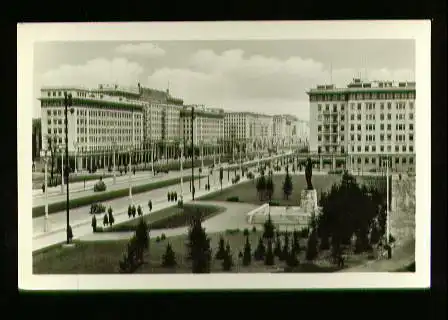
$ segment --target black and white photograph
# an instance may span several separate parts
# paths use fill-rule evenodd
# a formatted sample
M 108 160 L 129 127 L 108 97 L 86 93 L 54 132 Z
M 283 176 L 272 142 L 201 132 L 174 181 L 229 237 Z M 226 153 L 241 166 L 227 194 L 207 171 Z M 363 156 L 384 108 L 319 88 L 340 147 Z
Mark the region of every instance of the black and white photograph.
M 430 225 L 430 30 L 428 21 L 302 22 L 105 23 L 95 24 L 18 24 L 19 287 L 26 289 L 106 289 L 317 288 L 429 287 Z

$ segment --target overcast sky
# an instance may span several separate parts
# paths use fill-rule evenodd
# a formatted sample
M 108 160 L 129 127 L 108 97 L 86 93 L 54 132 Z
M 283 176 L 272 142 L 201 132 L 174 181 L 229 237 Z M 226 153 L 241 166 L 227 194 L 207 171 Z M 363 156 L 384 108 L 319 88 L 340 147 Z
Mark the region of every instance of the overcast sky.
M 170 91 L 173 96 L 182 98 L 188 104 L 203 104 L 228 110 L 245 110 L 271 114 L 286 113 L 295 115 L 302 119 L 309 120 L 309 108 L 306 91 L 316 85 L 329 83 L 331 78 L 336 86 L 344 86 L 354 77 L 360 74 L 370 80 L 415 80 L 415 40 L 308 40 L 272 41 L 189 41 L 149 42 L 56 42 L 36 43 L 34 50 L 34 93 L 36 98 L 32 117 L 40 117 L 39 96 L 41 86 L 62 85 L 82 85 L 95 88 L 101 83 L 114 83 L 126 86 L 136 86 L 139 81 L 144 86 L 165 90 L 170 82 Z

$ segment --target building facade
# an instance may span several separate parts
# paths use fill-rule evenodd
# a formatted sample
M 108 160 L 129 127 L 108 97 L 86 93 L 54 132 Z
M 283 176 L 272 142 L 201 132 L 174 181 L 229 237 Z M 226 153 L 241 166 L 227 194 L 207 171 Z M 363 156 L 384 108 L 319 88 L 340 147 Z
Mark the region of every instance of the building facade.
M 364 171 L 381 167 L 383 157 L 389 157 L 392 161 L 392 170 L 404 171 L 415 167 L 415 97 L 416 93 L 415 82 L 403 82 L 395 83 L 390 81 L 376 82 L 364 82 L 359 79 L 355 79 L 345 88 L 336 88 L 332 85 L 318 86 L 308 92 L 310 100 L 310 151 L 325 154 L 345 154 L 348 168 L 353 170 Z
M 64 91 L 72 95 L 72 106 L 68 111 L 68 147 L 71 167 L 75 168 L 74 161 L 77 169 L 108 166 L 111 161 L 110 157 L 114 148 L 119 152 L 126 153 L 143 142 L 143 112 L 145 104 L 138 100 L 132 100 L 118 96 L 108 95 L 83 88 L 64 87 L 56 88 L 42 88 L 40 97 L 41 105 L 42 133 L 42 148 L 62 155 L 65 147 L 65 120 Z

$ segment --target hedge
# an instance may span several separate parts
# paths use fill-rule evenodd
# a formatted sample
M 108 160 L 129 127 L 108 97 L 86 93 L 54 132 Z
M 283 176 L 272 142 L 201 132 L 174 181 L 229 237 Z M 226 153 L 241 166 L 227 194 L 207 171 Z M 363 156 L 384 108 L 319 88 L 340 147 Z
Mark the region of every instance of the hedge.
M 105 193 L 97 194 L 85 197 L 74 199 L 69 202 L 69 208 L 72 209 L 84 206 L 89 205 L 95 202 L 100 202 L 114 199 L 118 198 L 125 197 L 129 194 L 129 188 L 123 188 L 125 189 L 116 190 Z M 180 183 L 180 178 L 175 178 L 167 180 L 156 182 L 151 183 L 132 187 L 132 193 L 135 194 L 146 192 L 172 185 Z M 63 201 L 54 203 L 48 205 L 48 213 L 50 214 L 61 211 L 65 210 L 66 206 L 66 201 Z M 45 215 L 45 205 L 40 206 L 32 208 L 32 218 L 39 217 Z M 184 181 L 191 181 L 191 176 L 183 177 Z M 195 177 L 195 180 L 199 179 L 199 177 Z

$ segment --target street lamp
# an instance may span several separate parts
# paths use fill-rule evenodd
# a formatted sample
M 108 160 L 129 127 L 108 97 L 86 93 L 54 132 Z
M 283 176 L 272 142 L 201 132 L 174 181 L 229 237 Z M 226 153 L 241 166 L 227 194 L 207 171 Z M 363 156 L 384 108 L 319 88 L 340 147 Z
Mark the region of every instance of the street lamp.
M 128 172 L 129 170 L 129 199 L 131 206 L 133 201 L 132 192 L 132 174 L 131 170 L 132 154 L 132 148 L 130 147 L 128 148 L 129 156 L 129 167 Z
M 181 172 L 180 181 L 180 200 L 183 201 L 183 144 L 181 143 L 179 144 L 180 154 L 180 174 Z
M 64 168 L 64 150 L 63 145 L 59 145 L 58 148 L 58 149 L 61 154 L 61 193 L 64 193 L 64 175 L 65 177 Z
M 113 184 L 116 184 L 116 161 L 115 163 L 116 159 L 115 159 L 116 157 L 115 153 L 116 151 L 116 146 L 117 144 L 115 140 L 112 141 L 113 155 Z
M 192 107 L 191 110 L 191 145 L 192 155 L 191 159 L 192 167 L 191 165 L 192 171 L 192 176 L 191 183 L 192 189 L 191 187 L 192 195 L 192 200 L 194 200 L 195 193 L 194 186 L 194 144 L 194 132 L 193 134 L 194 126 L 194 117 L 195 119 L 194 111 L 194 107 Z
M 73 143 L 75 150 L 75 166 L 74 170 L 76 174 L 77 172 L 77 159 L 78 147 L 78 143 L 79 142 L 75 141 Z
M 49 230 L 48 211 L 48 196 L 47 171 L 47 166 L 49 158 L 47 150 L 42 150 L 41 155 L 41 157 L 44 161 L 45 168 L 44 171 L 44 184 L 45 204 L 45 213 L 44 228 L 44 232 L 50 231 Z
M 63 171 L 66 178 L 66 186 L 67 190 L 66 195 L 66 215 L 67 213 L 66 220 L 66 234 L 67 238 L 66 239 L 68 245 L 72 236 L 73 236 L 71 230 L 69 223 L 69 181 L 68 148 L 68 107 L 71 107 L 70 110 L 71 114 L 73 114 L 74 110 L 72 107 L 72 95 L 70 93 L 64 92 L 65 118 L 65 150 L 67 161 L 67 166 Z

